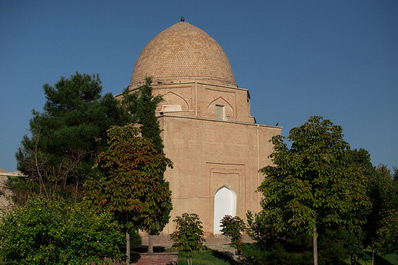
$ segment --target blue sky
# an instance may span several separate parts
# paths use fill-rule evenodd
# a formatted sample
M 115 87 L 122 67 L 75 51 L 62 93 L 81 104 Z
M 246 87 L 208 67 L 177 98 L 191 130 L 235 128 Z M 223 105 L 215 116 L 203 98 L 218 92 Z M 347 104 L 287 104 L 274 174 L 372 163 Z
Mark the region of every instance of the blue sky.
M 343 127 L 346 141 L 354 148 L 363 148 L 369 151 L 374 165 L 384 163 L 390 167 L 398 165 L 398 37 L 398 0 L 352 0 L 320 1 L 316 0 L 246 1 L 150 1 L 62 1 L 37 1 L 0 0 L 0 167 L 7 171 L 16 171 L 15 153 L 23 136 L 28 133 L 32 108 L 41 112 L 45 101 L 42 85 L 46 83 L 52 85 L 63 76 L 68 77 L 76 72 L 100 75 L 104 92 L 119 93 L 128 85 L 136 59 L 146 44 L 161 31 L 178 22 L 182 15 L 186 21 L 202 29 L 219 42 L 229 57 L 238 86 L 249 89 L 251 96 L 251 111 L 258 123 L 283 126 L 283 135 L 287 135 L 291 128 L 301 125 L 312 115 L 320 115 Z

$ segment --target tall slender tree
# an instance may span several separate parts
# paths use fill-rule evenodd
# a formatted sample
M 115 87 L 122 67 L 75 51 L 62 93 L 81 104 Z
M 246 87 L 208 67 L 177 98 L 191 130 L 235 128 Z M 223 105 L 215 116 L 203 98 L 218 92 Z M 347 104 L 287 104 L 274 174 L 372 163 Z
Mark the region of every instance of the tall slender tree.
M 156 115 L 156 109 L 158 104 L 163 100 L 161 96 L 153 96 L 152 81 L 151 77 L 147 77 L 145 80 L 145 84 L 140 87 L 132 93 L 128 88 L 123 92 L 123 96 L 122 103 L 131 115 L 134 122 L 141 125 L 140 129 L 141 129 L 142 136 L 147 138 L 151 140 L 155 148 L 159 153 L 163 153 L 164 145 L 161 136 L 161 131 L 158 119 Z M 153 235 L 157 235 L 159 233 L 155 231 L 147 231 L 149 232 L 148 236 L 149 246 L 148 245 L 149 252 L 153 252 Z
M 161 131 L 158 119 L 156 115 L 156 109 L 158 104 L 163 100 L 161 96 L 153 96 L 152 80 L 150 76 L 145 80 L 145 84 L 138 88 L 138 90 L 132 93 L 127 89 L 123 93 L 123 98 L 122 102 L 126 107 L 131 114 L 132 114 L 133 122 L 141 124 L 141 128 L 142 136 L 149 138 L 153 143 L 155 147 L 158 152 L 162 153 L 164 147 L 162 139 L 160 135 Z

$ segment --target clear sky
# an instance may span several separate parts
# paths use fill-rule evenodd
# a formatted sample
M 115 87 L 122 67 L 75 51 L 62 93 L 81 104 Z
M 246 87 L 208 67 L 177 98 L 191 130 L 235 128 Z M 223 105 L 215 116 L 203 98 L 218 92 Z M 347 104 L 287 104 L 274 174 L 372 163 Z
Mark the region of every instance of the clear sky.
M 316 0 L 244 1 L 240 0 L 162 1 L 146 1 L 50 0 L 0 0 L 0 167 L 7 171 L 16 171 L 15 154 L 22 138 L 28 131 L 32 108 L 41 112 L 45 101 L 42 85 L 46 83 L 53 85 L 62 76 L 69 77 L 75 73 L 100 74 L 104 92 L 119 93 L 128 85 L 137 57 L 146 44 L 161 31 L 178 22 L 182 15 L 186 21 L 202 29 L 220 43 L 230 60 L 238 86 L 249 89 L 251 96 L 251 112 L 260 124 L 283 126 L 283 135 L 287 135 L 291 128 L 301 125 L 312 115 L 320 115 L 343 127 L 346 141 L 354 148 L 363 148 L 369 151 L 374 165 L 384 163 L 390 167 L 398 165 L 398 0 L 344 0 L 322 1 Z

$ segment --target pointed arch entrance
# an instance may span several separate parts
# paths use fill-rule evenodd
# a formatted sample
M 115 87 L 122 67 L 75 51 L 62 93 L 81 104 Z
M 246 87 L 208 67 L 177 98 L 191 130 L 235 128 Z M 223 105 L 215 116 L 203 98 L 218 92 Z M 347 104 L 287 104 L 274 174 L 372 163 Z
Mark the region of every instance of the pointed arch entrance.
M 222 218 L 226 215 L 236 216 L 236 194 L 234 190 L 230 187 L 224 185 L 220 188 L 217 191 L 215 195 L 214 204 L 214 234 L 221 234 L 221 229 L 220 222 Z

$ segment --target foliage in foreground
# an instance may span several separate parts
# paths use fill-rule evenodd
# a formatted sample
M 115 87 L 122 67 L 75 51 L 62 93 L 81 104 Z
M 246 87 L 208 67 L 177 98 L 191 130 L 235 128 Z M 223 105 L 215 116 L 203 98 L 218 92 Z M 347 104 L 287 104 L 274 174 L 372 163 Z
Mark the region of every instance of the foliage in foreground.
M 143 85 L 132 91 L 128 88 L 125 89 L 123 93 L 121 102 L 127 112 L 131 114 L 132 122 L 140 124 L 141 136 L 150 139 L 154 147 L 159 154 L 164 154 L 163 151 L 164 146 L 161 136 L 161 131 L 159 121 L 156 112 L 157 106 L 163 99 L 160 95 L 154 96 L 152 92 L 153 90 L 151 85 L 152 81 L 151 77 L 147 77 Z M 153 254 L 153 235 L 158 235 L 158 229 L 154 230 L 149 230 L 149 235 L 148 252 Z M 163 216 L 169 221 L 169 218 L 167 214 Z
M 223 217 L 221 221 L 221 225 L 222 229 L 221 228 L 222 235 L 226 236 L 231 237 L 231 245 L 239 251 L 241 251 L 243 244 L 242 238 L 245 231 L 246 226 L 244 222 L 241 218 L 237 216 L 233 217 L 229 215 L 227 215 Z
M 260 206 L 264 209 L 255 216 L 248 215 L 251 236 L 260 243 L 268 244 L 286 236 L 305 233 L 311 234 L 314 239 L 314 263 L 317 264 L 317 240 L 318 234 L 323 234 L 328 229 L 336 230 L 346 229 L 353 233 L 359 230 L 364 222 L 365 217 L 371 204 L 366 193 L 366 180 L 358 168 L 345 162 L 345 152 L 350 149 L 348 143 L 343 140 L 342 127 L 334 124 L 330 121 L 318 116 L 311 117 L 306 123 L 296 128 L 291 129 L 288 138 L 292 143 L 290 149 L 284 141 L 284 137 L 280 136 L 273 137 L 274 152 L 271 156 L 274 165 L 266 167 L 260 170 L 266 177 L 258 189 L 264 196 Z
M 112 212 L 117 220 L 125 231 L 127 236 L 130 231 L 136 231 L 139 229 L 146 231 L 150 234 L 155 235 L 162 231 L 169 220 L 172 207 L 171 198 L 171 193 L 168 182 L 164 178 L 164 173 L 167 167 L 171 165 L 171 161 L 165 157 L 163 153 L 158 153 L 150 139 L 139 136 L 140 130 L 131 124 L 122 127 L 118 126 L 112 126 L 108 131 L 108 142 L 109 146 L 107 150 L 101 153 L 98 157 L 96 166 L 99 170 L 101 174 L 99 179 L 91 179 L 85 183 L 85 193 L 84 200 L 94 208 L 96 212 Z M 129 248 L 127 244 L 127 257 L 129 252 Z
M 80 203 L 72 204 L 60 201 L 50 200 L 39 198 L 34 198 L 28 200 L 24 207 L 14 208 L 7 216 L 3 217 L 0 223 L 0 256 L 6 264 L 81 264 L 95 262 L 103 262 L 105 257 L 116 259 L 121 257 L 118 245 L 122 242 L 123 236 L 120 231 L 118 225 L 109 213 L 98 215 Z
M 192 264 L 192 258 L 195 251 L 199 251 L 204 249 L 204 244 L 205 240 L 203 237 L 203 227 L 198 215 L 193 213 L 192 214 L 184 213 L 183 212 L 182 216 L 177 216 L 175 220 L 173 220 L 176 224 L 176 231 L 171 234 L 171 239 L 175 242 L 172 247 L 183 253 L 185 253 L 188 258 L 188 264 Z
M 385 214 L 385 217 L 381 221 L 381 227 L 377 230 L 377 234 L 380 238 L 376 244 L 376 248 L 380 250 L 383 253 L 398 253 L 398 210 L 393 210 Z
M 398 253 L 398 182 L 396 178 L 395 180 L 389 169 L 385 165 L 381 165 L 377 168 L 375 177 L 372 179 L 371 188 L 371 196 L 373 203 L 372 213 L 368 218 L 370 222 L 366 229 L 371 232 L 370 235 L 370 247 L 375 251 L 382 253 Z M 395 175 L 397 174 L 397 170 L 395 167 Z
M 266 246 L 258 244 L 246 244 L 242 246 L 242 251 L 249 264 L 256 265 L 267 265 L 271 264 L 286 265 L 309 265 L 313 263 L 312 236 L 303 232 L 302 234 L 288 235 Z M 348 231 L 342 230 L 332 231 L 334 230 L 326 230 L 323 234 L 319 236 L 318 243 L 319 258 L 318 263 L 320 265 L 327 265 L 332 264 L 336 265 L 341 264 L 346 264 L 345 261 L 349 257 L 356 245 L 357 237 Z
M 25 135 L 16 156 L 18 163 L 18 169 L 28 177 L 19 180 L 27 183 L 20 189 L 16 186 L 12 186 L 14 192 L 18 192 L 17 201 L 23 203 L 20 198 L 26 198 L 25 193 L 37 193 L 48 198 L 66 191 L 66 197 L 70 196 L 71 190 L 76 196 L 87 176 L 93 175 L 92 165 L 96 156 L 106 145 L 106 131 L 112 124 L 124 125 L 131 121 L 131 117 L 114 97 L 109 93 L 101 95 L 102 88 L 99 76 L 76 73 L 69 78 L 62 78 L 52 86 L 47 84 L 43 86 L 46 99 L 43 112 L 33 111 L 33 117 L 30 121 L 30 135 Z

